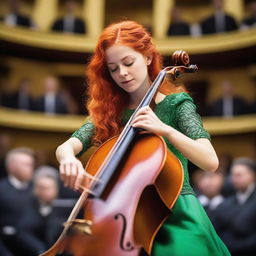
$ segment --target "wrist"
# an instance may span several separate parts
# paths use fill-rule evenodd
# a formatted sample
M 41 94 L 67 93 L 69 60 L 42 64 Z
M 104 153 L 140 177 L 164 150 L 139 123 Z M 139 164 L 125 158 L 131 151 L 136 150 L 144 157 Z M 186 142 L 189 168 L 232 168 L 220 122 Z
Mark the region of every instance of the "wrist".
M 163 131 L 163 136 L 167 138 L 169 140 L 170 140 L 175 130 L 173 127 L 166 125 L 165 124 L 164 133 Z

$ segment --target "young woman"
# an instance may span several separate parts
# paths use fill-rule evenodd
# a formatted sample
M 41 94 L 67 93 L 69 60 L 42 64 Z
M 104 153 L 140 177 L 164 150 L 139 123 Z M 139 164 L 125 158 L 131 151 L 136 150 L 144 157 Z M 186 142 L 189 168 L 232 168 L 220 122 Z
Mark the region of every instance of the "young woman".
M 130 117 L 161 69 L 161 58 L 153 43 L 152 39 L 142 26 L 132 21 L 125 21 L 108 26 L 101 34 L 94 54 L 88 66 L 87 72 L 90 100 L 88 106 L 91 118 L 65 142 L 57 148 L 56 155 L 60 165 L 60 172 L 65 185 L 77 190 L 86 176 L 82 163 L 75 157 L 85 151 L 94 143 L 101 143 L 113 136 L 119 134 L 122 128 Z M 174 206 L 172 213 L 160 230 L 154 242 L 152 255 L 196 256 L 200 255 L 207 256 L 230 255 L 225 246 L 217 235 L 203 209 L 197 199 L 189 183 L 187 164 L 188 159 L 203 170 L 215 171 L 218 165 L 218 159 L 209 139 L 210 137 L 207 131 L 203 128 L 202 123 L 192 99 L 182 86 L 178 86 L 166 81 L 156 96 L 154 112 L 150 107 L 145 107 L 138 112 L 132 123 L 133 127 L 139 127 L 163 136 L 169 149 L 178 157 L 183 166 L 185 179 L 181 193 Z

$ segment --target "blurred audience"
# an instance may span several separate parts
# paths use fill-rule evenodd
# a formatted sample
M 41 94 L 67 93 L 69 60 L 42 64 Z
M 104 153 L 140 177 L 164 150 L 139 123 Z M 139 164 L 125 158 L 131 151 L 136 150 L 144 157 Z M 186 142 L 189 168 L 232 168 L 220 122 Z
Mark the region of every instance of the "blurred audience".
M 8 177 L 0 181 L 0 236 L 3 243 L 7 250 L 14 254 L 16 256 L 24 256 L 20 247 L 21 245 L 17 241 L 17 227 L 23 212 L 28 206 L 31 202 L 32 198 L 31 194 L 32 192 L 32 187 L 31 182 L 34 172 L 34 154 L 32 150 L 28 148 L 16 148 L 9 151 L 6 156 L 6 166 L 8 174 Z
M 224 198 L 222 194 L 221 193 L 224 182 L 224 174 L 218 171 L 214 173 L 210 172 L 203 172 L 203 174 L 200 180 L 199 184 L 199 188 L 201 193 L 198 197 L 199 200 L 205 209 L 207 214 L 212 221 L 214 219 L 215 209 L 223 202 Z
M 31 27 L 35 27 L 35 25 L 31 18 L 20 13 L 21 5 L 22 5 L 22 1 L 18 0 L 10 0 L 9 13 L 5 15 L 6 16 L 0 18 L 6 25 L 11 26 L 18 26 Z
M 58 174 L 57 170 L 49 166 L 42 166 L 35 170 L 33 192 L 35 197 L 30 205 L 24 210 L 19 222 L 18 237 L 19 242 L 22 244 L 24 253 L 30 256 L 36 256 L 50 248 L 57 239 L 61 232 L 62 228 L 62 224 L 63 220 L 59 217 L 53 205 L 54 200 L 58 197 Z
M 249 17 L 246 18 L 242 21 L 241 28 L 243 30 L 253 27 L 256 27 L 256 2 L 255 0 L 250 3 L 249 2 L 250 13 L 251 13 Z
M 228 118 L 232 117 L 236 115 L 239 115 L 248 113 L 247 105 L 245 101 L 245 100 L 240 97 L 234 95 L 234 89 L 233 85 L 230 81 L 226 80 L 220 84 L 221 88 L 221 93 L 222 93 L 221 97 L 212 103 L 209 107 L 208 114 L 214 116 L 222 116 Z
M 238 27 L 236 22 L 234 18 L 224 12 L 223 4 L 223 0 L 212 0 L 212 4 L 214 8 L 214 14 L 205 19 L 201 22 L 201 26 L 202 34 L 222 33 L 224 32 L 236 30 Z
M 82 34 L 86 33 L 86 28 L 85 24 L 83 20 L 75 16 L 75 11 L 77 7 L 77 2 L 74 0 L 67 0 L 65 6 L 66 12 L 65 16 L 55 21 L 52 26 L 52 30 L 55 31 L 60 31 L 68 33 L 78 33 Z
M 168 36 L 185 35 L 189 35 L 190 33 L 190 28 L 189 24 L 185 22 L 182 18 L 180 9 L 176 7 L 174 7 L 171 12 L 171 20 L 167 33 Z
M 43 96 L 39 97 L 36 101 L 35 106 L 36 104 L 36 110 L 50 115 L 57 114 L 65 114 L 68 112 L 67 105 L 63 96 L 60 92 L 59 89 L 59 85 L 58 81 L 55 77 L 51 76 L 45 78 L 44 83 L 44 89 L 45 91 Z
M 231 196 L 224 200 L 224 202 L 218 206 L 215 212 L 215 219 L 214 224 L 216 229 L 220 236 L 231 252 L 232 256 L 252 256 L 256 254 L 256 190 L 255 188 L 256 162 L 249 158 L 238 158 L 233 161 L 231 168 L 231 178 L 236 191 L 235 195 Z
M 30 92 L 31 84 L 31 80 L 27 78 L 23 78 L 19 83 L 18 88 L 18 90 L 12 93 L 6 94 L 5 97 L 4 106 L 21 110 L 35 110 L 35 102 Z

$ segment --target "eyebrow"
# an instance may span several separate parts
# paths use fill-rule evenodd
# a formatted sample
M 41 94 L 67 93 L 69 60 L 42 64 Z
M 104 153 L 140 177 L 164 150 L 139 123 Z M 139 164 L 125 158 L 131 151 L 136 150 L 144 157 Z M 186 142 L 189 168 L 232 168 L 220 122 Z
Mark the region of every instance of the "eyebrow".
M 123 58 L 120 60 L 122 61 L 129 57 L 134 57 L 132 55 L 128 55 Z M 117 64 L 115 63 L 109 62 L 106 64 Z

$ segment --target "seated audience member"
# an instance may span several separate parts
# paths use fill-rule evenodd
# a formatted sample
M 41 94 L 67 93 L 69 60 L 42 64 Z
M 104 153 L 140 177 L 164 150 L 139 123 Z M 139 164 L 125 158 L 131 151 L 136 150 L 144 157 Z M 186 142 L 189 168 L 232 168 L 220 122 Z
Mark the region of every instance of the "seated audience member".
M 44 112 L 47 114 L 66 114 L 67 112 L 67 105 L 62 95 L 59 91 L 59 85 L 58 81 L 55 77 L 49 76 L 44 81 L 44 89 L 45 91 L 43 96 L 38 98 L 35 103 L 37 111 Z
M 256 169 L 256 165 L 255 161 L 249 158 L 239 158 L 234 160 L 231 169 L 231 173 L 232 181 L 236 190 L 236 194 L 224 200 L 224 202 L 216 208 L 215 221 L 215 227 L 218 233 L 231 252 L 231 256 L 252 256 L 256 254 L 256 190 L 255 185 Z
M 21 110 L 34 110 L 35 108 L 35 103 L 33 98 L 30 93 L 31 83 L 31 81 L 27 78 L 23 78 L 19 83 L 18 89 L 16 92 L 6 95 L 7 99 L 5 105 L 7 107 L 13 108 Z
M 221 33 L 224 32 L 236 30 L 238 27 L 236 22 L 234 18 L 231 16 L 225 13 L 223 7 L 223 0 L 212 0 L 212 2 L 214 9 L 214 14 L 209 17 L 205 19 L 201 22 L 201 29 L 203 34 Z
M 27 148 L 16 148 L 9 151 L 6 156 L 6 164 L 8 175 L 8 177 L 0 181 L 0 236 L 3 243 L 6 248 L 16 256 L 25 255 L 21 253 L 20 245 L 17 241 L 17 229 L 18 223 L 23 212 L 27 208 L 30 203 L 32 199 L 32 187 L 31 182 L 34 171 L 34 155 L 33 151 Z
M 53 168 L 49 166 L 42 166 L 35 170 L 34 181 L 34 187 L 33 189 L 35 197 L 33 201 L 30 206 L 25 209 L 20 219 L 18 233 L 18 241 L 22 244 L 24 252 L 28 255 L 32 256 L 36 256 L 50 248 L 53 244 L 58 238 L 62 229 L 62 224 L 63 220 L 59 218 L 53 206 L 53 201 L 57 198 L 58 194 L 58 172 Z
M 11 26 L 19 26 L 30 27 L 34 27 L 34 24 L 32 20 L 28 17 L 20 13 L 21 1 L 19 0 L 11 0 L 10 2 L 9 13 L 7 14 L 3 17 L 1 19 L 6 25 Z
M 232 117 L 236 115 L 246 114 L 247 112 L 247 108 L 246 103 L 243 99 L 239 97 L 234 95 L 234 89 L 233 85 L 230 81 L 226 80 L 221 83 L 221 97 L 212 103 L 209 107 L 209 114 L 213 116 L 222 116 L 227 118 Z
M 169 36 L 185 35 L 189 35 L 190 33 L 190 28 L 189 24 L 188 24 L 182 19 L 180 11 L 177 7 L 175 7 L 172 9 L 171 18 L 171 22 L 168 29 L 167 34 Z
M 77 5 L 76 1 L 72 0 L 68 0 L 67 2 L 66 0 L 66 15 L 63 17 L 55 21 L 53 25 L 52 26 L 52 30 L 55 31 L 60 31 L 70 33 L 78 33 L 82 34 L 86 33 L 86 28 L 85 24 L 83 20 L 77 17 L 76 17 L 74 13 L 77 6 Z
M 214 219 L 215 209 L 223 202 L 224 198 L 221 193 L 222 188 L 224 183 L 224 177 L 223 173 L 217 171 L 217 172 L 213 173 L 208 172 L 204 172 L 202 178 L 201 176 L 199 188 L 201 193 L 198 197 L 198 198 L 202 205 L 205 209 L 207 214 L 211 220 L 214 225 Z
M 251 14 L 252 15 L 247 18 L 245 18 L 242 22 L 241 27 L 242 31 L 243 29 L 247 29 L 251 27 L 256 27 L 256 2 L 255 0 L 253 1 L 249 4 Z

